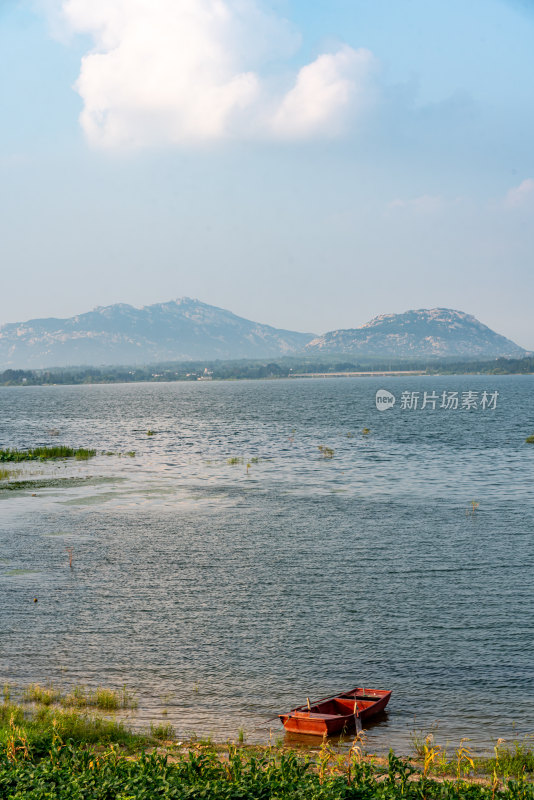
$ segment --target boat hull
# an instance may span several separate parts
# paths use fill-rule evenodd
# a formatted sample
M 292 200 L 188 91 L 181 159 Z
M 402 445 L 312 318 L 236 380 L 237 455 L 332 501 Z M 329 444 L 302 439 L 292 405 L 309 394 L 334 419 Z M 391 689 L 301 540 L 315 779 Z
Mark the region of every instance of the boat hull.
M 323 736 L 328 736 L 360 729 L 363 722 L 384 710 L 388 703 L 391 696 L 391 690 L 364 690 L 361 686 L 356 688 L 311 704 L 297 707 L 286 714 L 278 715 L 286 730 L 293 733 Z

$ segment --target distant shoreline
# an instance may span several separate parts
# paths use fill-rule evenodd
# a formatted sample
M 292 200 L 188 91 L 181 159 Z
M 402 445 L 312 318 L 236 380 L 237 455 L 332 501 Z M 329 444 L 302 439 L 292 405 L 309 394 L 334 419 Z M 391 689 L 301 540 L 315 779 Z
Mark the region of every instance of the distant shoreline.
M 335 357 L 318 359 L 287 357 L 275 360 L 226 360 L 175 362 L 138 366 L 76 366 L 45 369 L 7 369 L 0 373 L 0 386 L 72 385 L 159 382 L 202 382 L 248 380 L 352 378 L 381 377 L 408 377 L 430 375 L 534 375 L 534 356 L 517 359 L 499 358 L 486 360 L 456 359 L 369 359 L 359 362 L 340 355 Z

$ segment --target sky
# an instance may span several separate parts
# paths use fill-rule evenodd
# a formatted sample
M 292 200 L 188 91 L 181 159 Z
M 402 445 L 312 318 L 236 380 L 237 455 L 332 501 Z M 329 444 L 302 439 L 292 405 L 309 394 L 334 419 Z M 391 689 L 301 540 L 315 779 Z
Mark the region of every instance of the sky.
M 0 0 L 0 324 L 42 317 L 67 317 L 116 302 L 141 306 L 189 295 L 242 316 L 279 327 L 315 333 L 359 326 L 378 314 L 441 306 L 465 311 L 530 350 L 534 343 L 534 0 L 166 0 Z

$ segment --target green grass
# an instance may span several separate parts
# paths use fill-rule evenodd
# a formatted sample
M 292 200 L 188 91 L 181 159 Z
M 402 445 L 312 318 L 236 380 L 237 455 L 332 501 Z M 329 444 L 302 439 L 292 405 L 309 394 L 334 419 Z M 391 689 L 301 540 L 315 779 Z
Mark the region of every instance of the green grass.
M 534 444 L 534 435 L 530 435 L 532 436 L 528 436 L 525 440 L 525 442 L 530 444 Z
M 170 724 L 161 723 L 156 725 L 152 724 L 150 726 L 150 732 L 153 737 L 157 739 L 166 741 L 170 740 L 175 739 L 176 733 L 174 727 Z
M 37 703 L 46 706 L 56 703 L 61 699 L 61 691 L 58 689 L 50 685 L 45 687 L 35 683 L 29 685 L 23 692 L 22 697 L 23 701 Z
M 76 710 L 66 710 L 47 704 L 31 709 L 12 703 L 7 685 L 0 708 L 0 798 L 8 800 L 534 800 L 534 762 L 533 739 L 529 737 L 509 743 L 498 740 L 492 759 L 473 759 L 464 739 L 449 760 L 430 734 L 416 733 L 413 738 L 419 761 L 396 757 L 392 751 L 386 760 L 366 755 L 361 734 L 348 750 L 341 751 L 325 740 L 315 753 L 296 752 L 284 747 L 245 746 L 244 730 L 239 732 L 239 745 L 214 746 L 211 741 L 190 739 L 186 744 L 173 742 L 176 733 L 170 724 L 151 725 L 150 734 L 132 734 L 123 724 Z M 36 698 L 52 688 L 32 684 L 31 695 Z
M 499 740 L 495 748 L 495 756 L 490 759 L 483 759 L 483 765 L 484 771 L 489 772 L 495 771 L 497 775 L 514 777 L 518 779 L 525 774 L 534 775 L 534 738 L 531 736 L 527 736 L 511 742 L 509 742 Z
M 92 708 L 108 711 L 137 708 L 138 702 L 134 695 L 125 687 L 119 691 L 107 688 L 99 687 L 93 690 L 80 685 L 75 686 L 69 693 L 65 694 L 58 688 L 51 685 L 45 686 L 36 683 L 30 685 L 23 690 L 22 701 L 26 703 L 34 703 L 45 706 L 49 706 L 54 704 L 81 709 Z
M 243 464 L 244 462 L 243 458 L 241 457 L 231 457 L 227 459 L 227 464 L 230 465 L 236 465 Z
M 47 750 L 38 752 L 26 738 L 21 720 L 17 719 L 7 726 L 7 737 L 0 751 L 0 797 L 14 800 L 205 800 L 534 800 L 534 786 L 523 780 L 489 784 L 475 784 L 460 780 L 434 780 L 418 773 L 409 763 L 391 753 L 384 766 L 366 764 L 356 754 L 353 758 L 337 757 L 325 746 L 316 758 L 304 757 L 294 752 L 269 748 L 252 750 L 231 746 L 222 754 L 210 746 L 192 745 L 173 754 L 172 762 L 165 754 L 141 752 L 137 758 L 128 758 L 112 747 L 96 750 L 78 744 L 74 738 L 66 739 L 60 725 L 55 726 Z
M 138 704 L 136 699 L 132 693 L 128 691 L 126 687 L 119 691 L 100 687 L 94 690 L 90 690 L 83 686 L 75 686 L 69 694 L 61 697 L 60 702 L 65 706 L 69 706 L 79 708 L 95 708 L 108 711 L 130 708 L 136 708 Z
M 65 446 L 59 446 L 55 447 L 41 447 L 24 450 L 10 449 L 4 449 L 0 450 L 0 462 L 17 462 L 39 460 L 39 461 L 72 458 L 79 460 L 88 460 L 96 455 L 96 451 L 83 448 L 77 449 Z
M 14 736 L 20 742 L 24 741 L 29 752 L 36 757 L 45 755 L 53 744 L 55 737 L 59 736 L 64 741 L 70 741 L 77 745 L 107 745 L 111 743 L 119 744 L 129 748 L 145 746 L 151 742 L 149 737 L 131 733 L 122 723 L 73 710 L 64 710 L 54 707 L 40 705 L 35 712 L 28 712 L 21 706 L 5 701 L 0 707 L 0 761 Z M 0 790 L 0 798 L 4 796 Z

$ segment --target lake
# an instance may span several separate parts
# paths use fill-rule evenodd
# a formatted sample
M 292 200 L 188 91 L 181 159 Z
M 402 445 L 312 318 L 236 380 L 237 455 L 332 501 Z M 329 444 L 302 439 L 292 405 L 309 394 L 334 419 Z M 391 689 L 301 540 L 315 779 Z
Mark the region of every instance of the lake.
M 436 739 L 456 746 L 463 735 L 482 753 L 495 741 L 534 732 L 534 447 L 524 441 L 534 430 L 534 376 L 486 376 L 403 377 L 0 388 L 0 447 L 65 444 L 108 452 L 87 462 L 65 461 L 16 465 L 32 483 L 19 492 L 0 489 L 0 669 L 5 680 L 20 687 L 32 681 L 133 688 L 140 706 L 130 717 L 134 727 L 169 721 L 181 737 L 194 734 L 225 740 L 244 728 L 248 742 L 283 736 L 280 722 L 267 720 L 299 703 L 357 685 L 394 690 L 388 713 L 369 730 L 368 748 L 409 752 L 413 731 L 435 730 Z M 374 395 L 384 388 L 397 398 L 393 409 L 377 411 Z M 459 408 L 439 407 L 452 392 L 459 392 Z M 66 548 L 73 548 L 72 570 Z

